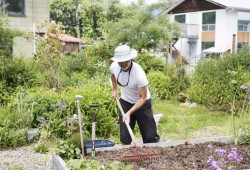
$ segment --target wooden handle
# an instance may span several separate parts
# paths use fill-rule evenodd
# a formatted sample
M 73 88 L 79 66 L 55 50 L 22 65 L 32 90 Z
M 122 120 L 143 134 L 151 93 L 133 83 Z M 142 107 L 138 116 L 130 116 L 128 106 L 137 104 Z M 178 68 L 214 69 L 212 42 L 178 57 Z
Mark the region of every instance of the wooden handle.
M 125 124 L 129 132 L 130 136 L 132 140 L 132 144 L 136 147 L 138 147 L 139 146 L 132 130 L 130 126 L 128 121 L 125 121 Z M 119 97 L 116 98 L 117 104 L 118 106 L 120 111 L 122 114 L 123 117 L 124 115 L 125 114 L 123 109 L 118 98 Z M 110 82 L 111 88 L 113 88 L 112 81 L 110 78 L 109 81 Z
M 128 121 L 126 120 L 125 119 L 125 124 L 127 128 L 132 139 L 133 144 L 134 146 L 138 146 L 136 139 L 130 126 Z M 122 114 L 123 117 L 125 113 L 124 112 L 122 107 L 118 98 L 116 98 L 117 104 Z

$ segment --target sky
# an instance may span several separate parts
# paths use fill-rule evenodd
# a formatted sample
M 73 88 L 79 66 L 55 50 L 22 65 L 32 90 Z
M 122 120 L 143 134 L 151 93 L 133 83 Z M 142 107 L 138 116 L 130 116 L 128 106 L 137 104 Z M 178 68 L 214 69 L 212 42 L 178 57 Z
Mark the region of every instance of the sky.
M 121 3 L 128 4 L 132 2 L 137 2 L 137 0 L 120 0 Z M 146 4 L 151 4 L 159 1 L 160 0 L 145 0 Z

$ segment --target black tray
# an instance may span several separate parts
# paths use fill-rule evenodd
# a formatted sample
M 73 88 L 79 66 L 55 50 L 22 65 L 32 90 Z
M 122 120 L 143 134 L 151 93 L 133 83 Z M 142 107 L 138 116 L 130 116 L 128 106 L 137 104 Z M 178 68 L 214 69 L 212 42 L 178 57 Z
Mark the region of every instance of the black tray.
M 107 140 L 95 140 L 95 148 L 110 147 L 114 146 L 116 144 L 114 142 Z M 89 149 L 87 148 L 92 148 L 92 140 L 88 140 L 85 145 L 86 148 Z

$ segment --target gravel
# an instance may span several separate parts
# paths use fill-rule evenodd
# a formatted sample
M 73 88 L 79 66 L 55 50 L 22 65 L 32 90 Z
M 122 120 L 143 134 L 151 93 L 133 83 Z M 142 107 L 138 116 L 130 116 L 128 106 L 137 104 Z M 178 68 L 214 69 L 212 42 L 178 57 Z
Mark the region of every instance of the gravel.
M 17 148 L 9 150 L 0 150 L 0 170 L 11 170 L 15 169 L 24 170 L 52 170 L 52 154 L 50 153 L 45 154 L 37 153 L 33 150 L 34 146 L 25 146 L 23 147 Z

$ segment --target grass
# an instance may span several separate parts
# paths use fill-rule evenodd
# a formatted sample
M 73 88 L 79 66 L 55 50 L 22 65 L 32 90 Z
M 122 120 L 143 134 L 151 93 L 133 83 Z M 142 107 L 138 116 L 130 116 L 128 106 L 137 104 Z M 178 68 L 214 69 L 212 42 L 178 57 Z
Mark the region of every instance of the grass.
M 158 113 L 162 113 L 164 116 L 160 120 L 158 127 L 158 131 L 161 137 L 162 141 L 182 140 L 191 139 L 203 138 L 208 137 L 221 136 L 232 135 L 233 130 L 232 128 L 231 117 L 228 113 L 222 112 L 210 111 L 204 107 L 198 105 L 195 107 L 190 107 L 183 104 L 177 101 L 155 101 L 153 104 L 153 109 L 155 114 Z M 250 115 L 248 115 L 245 120 L 249 120 Z

